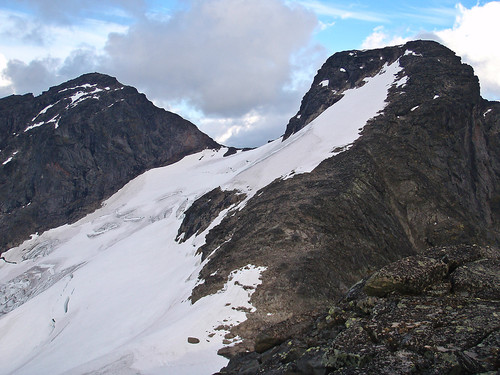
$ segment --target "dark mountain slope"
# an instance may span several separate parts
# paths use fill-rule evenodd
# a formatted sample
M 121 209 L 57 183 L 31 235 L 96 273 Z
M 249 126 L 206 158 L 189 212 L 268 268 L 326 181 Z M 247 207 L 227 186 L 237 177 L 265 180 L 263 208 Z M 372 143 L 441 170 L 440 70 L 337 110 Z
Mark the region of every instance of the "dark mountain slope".
M 364 77 L 378 73 L 377 68 L 361 69 L 376 60 L 379 68 L 398 60 L 403 69 L 397 83 L 391 86 L 385 110 L 365 126 L 361 137 L 346 151 L 321 163 L 313 172 L 274 182 L 249 201 L 245 208 L 226 219 L 209 233 L 206 245 L 200 249 L 205 256 L 219 248 L 200 274 L 206 280 L 193 293 L 194 300 L 219 289 L 231 270 L 251 264 L 267 267 L 262 283 L 251 298 L 258 309 L 248 320 L 235 329 L 235 333 L 251 339 L 262 329 L 278 324 L 278 336 L 289 331 L 306 317 L 328 306 L 354 283 L 387 263 L 422 251 L 429 247 L 457 244 L 480 244 L 497 246 L 499 242 L 500 145 L 498 133 L 500 126 L 500 104 L 480 98 L 478 81 L 470 66 L 463 64 L 452 51 L 434 42 L 415 41 L 400 46 L 371 51 L 349 51 L 333 55 L 320 70 L 302 104 L 308 111 L 301 117 L 315 117 L 322 111 L 324 100 L 316 100 L 315 92 L 327 88 L 317 83 L 329 79 L 327 96 L 351 86 L 348 76 L 340 86 L 330 86 L 337 82 L 336 74 L 348 74 L 359 85 Z M 290 125 L 286 134 L 291 134 L 301 128 Z M 247 348 L 252 349 L 252 340 L 246 340 Z
M 11 96 L 0 100 L 0 164 L 0 252 L 19 243 L 33 233 L 74 221 L 98 207 L 101 201 L 109 196 L 133 178 L 151 168 L 176 162 L 186 155 L 208 148 L 220 148 L 217 143 L 197 129 L 194 125 L 177 115 L 156 107 L 134 88 L 120 84 L 115 78 L 95 73 L 86 75 L 52 88 L 35 98 L 30 94 L 22 96 Z

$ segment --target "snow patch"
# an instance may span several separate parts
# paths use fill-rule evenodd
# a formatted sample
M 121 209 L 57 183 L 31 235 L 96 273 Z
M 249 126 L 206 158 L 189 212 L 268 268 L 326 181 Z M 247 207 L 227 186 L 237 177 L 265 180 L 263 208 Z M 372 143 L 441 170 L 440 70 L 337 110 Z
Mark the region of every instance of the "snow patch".
M 419 105 L 416 106 L 412 108 L 411 109 L 412 112 L 419 108 Z
M 14 156 L 17 154 L 18 154 L 19 151 L 16 151 L 12 153 L 12 155 L 3 162 L 2 165 L 5 165 L 12 161 Z
M 323 87 L 327 87 L 329 84 L 329 80 L 324 80 L 320 82 L 319 85 Z
M 41 115 L 47 112 L 47 110 L 51 108 L 60 102 L 58 101 L 55 103 L 51 104 L 47 106 L 38 113 L 31 121 L 34 122 L 36 119 L 37 118 Z
M 434 94 L 433 100 L 439 98 L 440 96 L 436 94 L 435 96 Z
M 339 72 L 344 72 L 345 74 L 346 70 L 347 69 L 343 68 L 338 69 L 341 71 Z
M 36 123 L 27 127 L 24 131 L 25 132 L 29 131 L 30 130 L 41 126 L 45 124 L 45 121 L 40 121 L 42 122 Z
M 29 126 L 23 131 L 26 132 L 27 132 L 35 128 L 51 123 L 55 123 L 55 129 L 57 129 L 59 125 L 59 120 L 60 116 L 58 114 L 55 116 L 47 121 L 43 121 Z
M 7 164 L 11 161 L 12 161 L 13 157 L 11 156 L 5 160 L 2 164 L 2 165 L 6 165 Z
M 405 75 L 403 76 L 394 82 L 395 86 L 398 88 L 404 88 L 406 85 L 408 81 L 408 77 Z
M 74 94 L 70 97 L 67 99 L 71 99 L 71 103 L 66 107 L 66 109 L 74 107 L 85 100 L 90 99 L 99 99 L 99 95 L 95 95 L 96 93 L 104 91 L 104 90 L 99 88 L 95 88 L 94 90 L 88 92 L 84 91 L 79 91 Z
M 487 117 L 485 116 L 493 110 L 491 108 L 489 109 L 483 113 L 483 117 Z
M 58 91 L 58 93 L 64 92 L 67 91 L 74 90 L 80 88 L 91 88 L 97 86 L 97 84 L 82 84 L 84 85 L 75 86 L 70 88 L 66 88 Z
M 404 54 L 404 56 L 411 55 L 421 57 L 423 57 L 423 55 L 419 53 L 417 53 L 411 50 L 406 50 Z

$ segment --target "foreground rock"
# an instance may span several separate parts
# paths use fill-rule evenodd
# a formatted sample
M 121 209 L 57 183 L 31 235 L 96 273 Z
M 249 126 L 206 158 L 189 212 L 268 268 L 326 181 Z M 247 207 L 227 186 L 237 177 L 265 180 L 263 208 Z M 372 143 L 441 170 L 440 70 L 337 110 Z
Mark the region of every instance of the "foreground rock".
M 241 353 L 233 358 L 227 367 L 221 370 L 221 374 L 434 374 L 454 374 L 497 373 L 500 367 L 500 251 L 491 248 L 476 246 L 452 246 L 428 249 L 424 255 L 406 258 L 384 267 L 370 278 L 355 285 L 339 303 L 331 307 L 328 312 L 319 315 L 298 332 L 280 330 L 274 333 L 275 341 L 269 334 L 258 337 L 255 347 L 265 344 L 269 346 L 264 352 Z M 373 287 L 374 279 L 394 280 L 393 287 L 387 281 L 387 290 L 383 293 Z M 444 265 L 447 270 L 438 277 L 435 271 L 437 262 Z M 400 280 L 406 280 L 406 288 L 399 288 Z M 409 264 L 420 264 L 417 268 L 408 267 Z M 476 271 L 486 269 L 485 274 Z M 427 273 L 433 277 L 421 277 Z M 265 338 L 264 342 L 260 342 L 260 337 Z

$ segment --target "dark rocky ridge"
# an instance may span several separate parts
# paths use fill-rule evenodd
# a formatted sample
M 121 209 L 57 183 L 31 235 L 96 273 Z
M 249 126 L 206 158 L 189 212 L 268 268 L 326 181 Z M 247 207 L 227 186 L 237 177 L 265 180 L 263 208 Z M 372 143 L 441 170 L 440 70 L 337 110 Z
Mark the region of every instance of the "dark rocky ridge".
M 469 374 L 482 373 L 495 374 L 500 368 L 500 253 L 493 248 L 474 246 L 450 246 L 439 248 L 430 248 L 423 254 L 402 259 L 383 268 L 371 277 L 356 284 L 341 301 L 332 305 L 327 312 L 310 319 L 300 326 L 292 324 L 293 329 L 277 331 L 271 329 L 261 332 L 256 341 L 256 352 L 240 354 L 232 359 L 227 367 L 221 370 L 221 374 L 406 374 Z M 374 296 L 370 285 L 381 281 L 386 288 L 379 288 Z M 434 270 L 437 263 L 443 271 L 437 278 Z M 405 280 L 406 290 L 401 290 L 401 280 Z M 418 269 L 408 265 L 420 264 Z
M 222 211 L 242 201 L 247 196 L 244 194 L 238 193 L 238 191 L 224 191 L 219 187 L 205 194 L 194 202 L 185 212 L 183 221 L 180 226 L 176 240 L 180 242 L 184 242 L 192 236 L 200 233 L 207 229 L 210 224 L 220 213 Z
M 302 118 L 307 124 L 324 109 L 323 100 L 317 100 L 318 83 L 329 78 L 329 90 L 340 91 L 377 72 L 377 68 L 398 60 L 403 69 L 398 79 L 402 80 L 390 88 L 386 108 L 363 128 L 362 135 L 349 150 L 325 161 L 309 174 L 298 175 L 291 179 L 275 181 L 253 197 L 242 210 L 226 218 L 208 234 L 205 245 L 199 250 L 207 257 L 214 249 L 219 248 L 200 273 L 205 282 L 195 289 L 192 296 L 193 301 L 220 289 L 231 271 L 249 264 L 267 267 L 261 284 L 252 296 L 252 302 L 258 308 L 245 322 L 233 329 L 233 333 L 247 339 L 241 346 L 220 351 L 229 356 L 240 350 L 253 350 L 255 339 L 261 330 L 274 329 L 281 333 L 301 324 L 307 316 L 318 314 L 348 290 L 349 286 L 387 264 L 403 257 L 417 254 L 430 246 L 473 244 L 499 246 L 500 158 L 500 103 L 483 100 L 480 96 L 478 81 L 470 66 L 466 65 L 450 50 L 434 42 L 415 41 L 402 46 L 390 47 L 374 51 L 359 51 L 334 55 L 319 71 L 310 92 L 305 96 L 301 108 Z M 333 85 L 340 67 L 346 70 L 347 76 L 337 87 Z M 376 61 L 376 67 L 355 72 L 348 71 L 352 67 L 368 66 Z M 288 126 L 287 135 L 299 129 L 293 124 Z
M 93 72 L 50 89 L 35 98 L 30 94 L 21 96 L 15 95 L 0 99 L 0 163 L 0 185 L 0 253 L 26 239 L 31 234 L 77 220 L 98 207 L 100 203 L 133 178 L 151 168 L 166 165 L 177 161 L 186 155 L 208 148 L 220 148 L 217 143 L 197 129 L 194 125 L 175 114 L 156 107 L 134 88 L 120 84 L 115 78 Z M 44 125 L 27 128 L 40 123 Z

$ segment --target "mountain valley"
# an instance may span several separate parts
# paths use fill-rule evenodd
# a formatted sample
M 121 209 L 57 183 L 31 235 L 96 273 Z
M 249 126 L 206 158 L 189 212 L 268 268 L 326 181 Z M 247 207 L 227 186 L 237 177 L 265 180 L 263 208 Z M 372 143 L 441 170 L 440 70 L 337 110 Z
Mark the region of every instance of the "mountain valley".
M 239 150 L 220 145 L 181 117 L 155 107 L 144 95 L 106 75 L 91 73 L 53 88 L 36 97 L 15 95 L 0 100 L 0 253 L 0 374 L 52 374 L 319 374 L 494 373 L 499 370 L 500 336 L 500 103 L 482 99 L 475 72 L 450 50 L 434 41 L 412 41 L 403 45 L 367 51 L 347 51 L 334 54 L 322 66 L 281 138 L 253 150 Z

